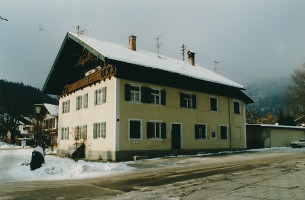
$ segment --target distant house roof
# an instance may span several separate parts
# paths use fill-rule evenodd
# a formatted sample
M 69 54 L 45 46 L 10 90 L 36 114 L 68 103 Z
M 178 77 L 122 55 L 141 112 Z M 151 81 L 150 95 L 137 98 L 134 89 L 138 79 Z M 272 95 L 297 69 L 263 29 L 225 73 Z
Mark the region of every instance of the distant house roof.
M 250 127 L 257 127 L 268 128 L 272 128 L 287 129 L 300 129 L 305 130 L 305 127 L 294 126 L 278 125 L 262 124 L 248 124 L 245 126 Z
M 49 104 L 45 103 L 43 103 L 44 106 L 49 113 L 54 116 L 58 116 L 58 105 Z
M 232 97 L 239 97 L 249 103 L 253 102 L 253 100 L 241 92 L 244 87 L 241 85 L 222 76 L 196 64 L 194 67 L 186 62 L 171 58 L 156 56 L 158 55 L 138 49 L 135 51 L 131 50 L 126 46 L 98 40 L 87 36 L 74 34 L 69 32 L 66 36 L 56 58 L 46 81 L 43 88 L 44 93 L 54 94 L 58 95 L 64 86 L 78 80 L 80 76 L 78 72 L 82 69 L 76 69 L 75 65 L 85 48 L 99 60 L 104 62 L 111 61 L 121 66 L 118 72 L 123 71 L 132 71 L 131 66 L 139 66 L 143 69 L 136 68 L 137 72 L 140 72 L 140 76 L 145 73 L 151 74 L 149 70 L 162 71 L 167 73 L 162 79 L 176 79 L 172 77 L 167 77 L 170 75 L 178 75 L 181 77 L 188 77 L 188 79 L 198 80 L 196 83 L 192 82 L 188 86 L 205 87 L 207 91 L 222 91 L 214 93 L 222 93 L 223 91 L 226 93 L 232 94 Z M 228 88 L 235 88 L 234 92 L 227 92 Z M 119 78 L 126 78 L 126 76 L 121 75 L 121 77 L 118 75 Z M 186 78 L 180 78 L 185 82 Z M 122 63 L 126 63 L 128 65 L 120 64 Z M 155 76 L 153 79 L 159 78 Z M 209 89 L 213 86 L 213 90 Z M 215 89 L 215 84 L 218 89 Z

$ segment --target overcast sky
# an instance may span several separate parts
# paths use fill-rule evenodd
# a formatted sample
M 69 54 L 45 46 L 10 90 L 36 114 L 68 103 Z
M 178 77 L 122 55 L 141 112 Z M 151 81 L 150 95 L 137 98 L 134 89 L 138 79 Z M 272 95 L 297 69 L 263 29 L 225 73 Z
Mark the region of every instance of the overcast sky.
M 246 85 L 254 82 L 285 77 L 289 77 L 295 68 L 300 67 L 305 60 L 305 0 L 183 0 L 123 0 L 119 1 L 111 0 L 107 1 L 99 0 L 1 0 L 0 5 L 0 16 L 8 20 L 0 20 L 0 78 L 9 81 L 19 82 L 36 87 L 42 88 L 60 47 L 67 32 L 76 32 L 76 26 L 80 25 L 89 31 L 86 35 L 102 40 L 128 45 L 128 36 L 137 35 L 137 48 L 157 53 L 156 38 L 161 35 L 160 40 L 161 44 L 160 55 L 182 59 L 180 48 L 182 43 L 195 52 L 196 63 L 213 71 L 214 61 L 218 61 L 217 72 L 239 83 Z

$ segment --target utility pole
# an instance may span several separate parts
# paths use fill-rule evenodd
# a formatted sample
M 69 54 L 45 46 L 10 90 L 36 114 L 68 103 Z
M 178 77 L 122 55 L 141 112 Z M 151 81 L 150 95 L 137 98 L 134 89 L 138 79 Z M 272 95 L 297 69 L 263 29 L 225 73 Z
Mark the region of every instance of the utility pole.
M 181 52 L 182 50 L 182 59 L 184 62 L 185 58 L 184 60 L 184 54 L 186 49 L 184 48 L 186 47 L 183 43 L 181 47 L 182 48 Z
M 161 34 L 160 36 L 156 38 L 157 42 L 156 46 L 157 48 L 157 55 L 159 58 L 159 50 L 162 43 L 159 43 L 159 38 L 160 40 Z

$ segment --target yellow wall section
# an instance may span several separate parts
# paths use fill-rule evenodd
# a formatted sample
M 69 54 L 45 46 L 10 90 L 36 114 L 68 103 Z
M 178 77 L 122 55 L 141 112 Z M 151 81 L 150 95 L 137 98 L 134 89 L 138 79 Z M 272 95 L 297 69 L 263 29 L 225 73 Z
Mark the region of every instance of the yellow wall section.
M 240 100 L 240 104 L 241 114 L 233 114 L 233 103 L 234 99 L 226 97 L 196 92 L 189 91 L 173 88 L 131 81 L 120 79 L 120 127 L 119 150 L 171 150 L 171 123 L 182 123 L 182 149 L 219 149 L 230 148 L 230 131 L 231 129 L 232 136 L 231 143 L 233 148 L 246 148 L 245 139 L 244 103 L 244 102 Z M 137 84 L 141 86 L 154 87 L 166 90 L 166 105 L 155 105 L 144 103 L 134 103 L 125 101 L 125 84 Z M 147 122 L 152 120 L 158 120 L 166 123 L 166 139 L 147 139 Z M 142 139 L 137 141 L 128 139 L 128 119 L 138 119 L 142 120 Z M 196 95 L 197 108 L 195 109 L 180 108 L 180 92 L 188 92 Z M 207 140 L 201 140 L 195 139 L 195 123 L 207 123 Z M 220 129 L 219 125 L 228 125 L 228 140 L 220 140 Z M 210 97 L 218 97 L 218 112 L 211 112 L 209 100 Z M 216 137 L 212 138 L 211 133 L 216 131 Z M 229 109 L 228 102 L 230 106 L 230 121 L 229 118 Z

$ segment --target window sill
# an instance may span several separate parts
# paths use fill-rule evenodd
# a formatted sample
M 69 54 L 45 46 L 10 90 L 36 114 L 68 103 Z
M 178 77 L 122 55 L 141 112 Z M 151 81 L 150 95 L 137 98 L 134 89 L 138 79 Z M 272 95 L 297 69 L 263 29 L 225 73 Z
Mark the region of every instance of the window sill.
M 130 101 L 128 101 L 128 103 L 133 104 L 144 104 L 142 102 Z

